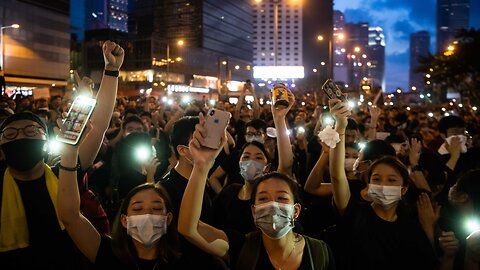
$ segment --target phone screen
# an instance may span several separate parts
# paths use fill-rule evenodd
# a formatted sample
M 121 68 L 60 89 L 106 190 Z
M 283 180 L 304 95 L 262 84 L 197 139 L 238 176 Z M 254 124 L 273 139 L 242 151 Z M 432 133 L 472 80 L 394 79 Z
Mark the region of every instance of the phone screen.
M 345 97 L 339 87 L 330 79 L 329 79 L 323 84 L 322 89 L 327 95 L 329 99 L 337 98 L 343 101 L 345 101 Z
M 70 109 L 64 122 L 65 132 L 61 135 L 57 136 L 57 140 L 74 145 L 77 144 L 92 113 L 95 106 L 96 100 L 92 98 L 90 98 L 79 96 L 74 101 Z

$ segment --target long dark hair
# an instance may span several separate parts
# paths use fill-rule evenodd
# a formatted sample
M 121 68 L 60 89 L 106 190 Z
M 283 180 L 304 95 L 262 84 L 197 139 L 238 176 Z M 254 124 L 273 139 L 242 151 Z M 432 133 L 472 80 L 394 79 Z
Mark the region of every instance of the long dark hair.
M 253 142 L 248 142 L 243 145 L 240 151 L 240 158 L 243 153 L 247 147 L 251 145 L 255 146 L 260 149 L 266 158 L 267 159 L 267 163 L 268 165 L 271 161 L 271 158 L 268 152 L 265 147 L 262 143 L 255 141 L 251 141 Z
M 402 187 L 408 188 L 407 192 L 402 196 L 402 200 L 399 201 L 397 207 L 396 212 L 398 216 L 407 217 L 418 219 L 417 215 L 416 202 L 422 190 L 420 190 L 413 184 L 411 179 L 407 168 L 397 157 L 393 156 L 385 156 L 372 163 L 368 170 L 367 176 L 368 176 L 367 180 L 370 184 L 370 179 L 376 166 L 383 164 L 387 165 L 391 167 L 397 172 L 399 173 L 402 178 Z
M 127 215 L 127 211 L 131 198 L 140 191 L 151 189 L 157 192 L 158 195 L 163 199 L 167 213 L 173 213 L 173 207 L 169 198 L 168 194 L 160 184 L 154 184 L 146 183 L 133 188 L 126 196 L 121 205 L 114 222 L 112 230 L 112 249 L 117 258 L 126 263 L 131 263 L 136 261 L 137 255 L 131 236 L 128 235 L 126 228 L 121 224 L 121 215 Z M 171 223 L 167 226 L 167 233 L 160 238 L 158 245 L 159 247 L 158 256 L 159 263 L 166 264 L 176 259 L 179 255 L 179 240 L 175 218 L 173 218 Z
M 285 174 L 276 171 L 261 175 L 256 178 L 252 187 L 251 195 L 252 201 L 253 202 L 255 202 L 256 194 L 259 184 L 263 182 L 264 181 L 274 178 L 286 182 L 289 187 L 294 197 L 294 203 L 302 203 L 301 200 L 298 184 L 295 180 L 289 176 Z

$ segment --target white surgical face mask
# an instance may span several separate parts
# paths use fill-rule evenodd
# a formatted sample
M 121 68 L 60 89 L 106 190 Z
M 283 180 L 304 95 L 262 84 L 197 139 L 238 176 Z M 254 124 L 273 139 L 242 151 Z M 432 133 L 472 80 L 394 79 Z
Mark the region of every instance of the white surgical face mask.
M 246 161 L 241 161 L 239 162 L 240 170 L 240 174 L 244 179 L 246 181 L 253 181 L 257 176 L 262 174 L 263 173 L 264 165 L 261 163 L 254 160 L 244 160 Z
M 289 204 L 285 204 L 272 201 L 267 203 L 266 203 L 255 206 L 255 222 L 256 226 L 260 228 L 262 232 L 272 239 L 279 239 L 286 235 L 294 226 L 294 205 Z
M 372 184 L 369 184 L 368 193 L 369 197 L 373 200 L 373 202 L 381 206 L 385 209 L 389 209 L 397 202 L 401 200 L 401 186 L 388 186 Z
M 255 136 L 245 136 L 245 141 L 249 143 L 254 141 L 258 142 L 262 144 L 264 144 L 264 140 L 263 136 L 257 136 L 253 135 Z
M 127 233 L 133 238 L 144 245 L 145 248 L 149 249 L 153 247 L 167 231 L 167 216 L 161 215 L 157 215 L 145 214 L 143 215 L 137 215 L 127 216 Z
M 358 159 L 352 158 L 345 158 L 345 164 L 344 162 L 345 170 L 349 172 L 350 172 L 354 170 L 354 166 L 357 160 Z M 358 163 L 357 166 L 358 168 Z

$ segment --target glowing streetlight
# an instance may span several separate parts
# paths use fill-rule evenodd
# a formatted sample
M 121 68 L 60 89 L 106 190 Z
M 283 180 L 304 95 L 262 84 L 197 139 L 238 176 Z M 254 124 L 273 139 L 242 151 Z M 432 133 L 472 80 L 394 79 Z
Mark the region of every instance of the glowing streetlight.
M 412 91 L 416 91 L 418 89 L 414 86 L 412 86 L 411 89 Z
M 354 51 L 358 53 L 359 51 L 360 53 L 361 49 L 360 47 L 356 47 L 355 46 Z
M 338 37 L 339 40 L 341 40 L 345 39 L 345 35 L 343 33 L 339 33 L 337 37 Z
M 11 24 L 13 25 L 5 26 L 0 27 L 0 68 L 3 70 L 5 70 L 4 63 L 4 50 L 3 33 L 4 29 L 13 28 L 17 29 L 18 28 L 21 26 L 18 24 Z
M 322 41 L 324 40 L 324 37 L 322 35 L 318 35 L 317 38 L 317 40 Z
M 170 44 L 167 43 L 166 54 L 167 61 L 166 64 L 166 79 L 165 79 L 168 83 L 169 79 L 169 68 L 171 60 L 170 57 Z M 180 39 L 175 43 L 179 46 L 183 46 L 185 43 L 184 41 Z M 180 60 L 178 61 L 181 61 L 181 57 Z

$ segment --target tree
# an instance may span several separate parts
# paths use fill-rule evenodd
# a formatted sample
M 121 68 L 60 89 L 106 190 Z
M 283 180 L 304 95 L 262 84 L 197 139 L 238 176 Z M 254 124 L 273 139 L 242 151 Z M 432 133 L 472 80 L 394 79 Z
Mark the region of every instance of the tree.
M 449 47 L 447 51 L 428 56 L 420 59 L 420 67 L 415 71 L 429 74 L 431 78 L 426 78 L 425 81 L 430 81 L 430 85 L 440 86 L 440 88 L 446 89 L 453 88 L 461 94 L 462 99 L 468 98 L 469 102 L 480 102 L 480 30 L 471 29 L 469 30 L 460 30 L 456 37 L 455 41 Z

